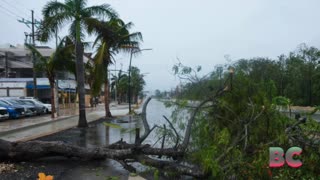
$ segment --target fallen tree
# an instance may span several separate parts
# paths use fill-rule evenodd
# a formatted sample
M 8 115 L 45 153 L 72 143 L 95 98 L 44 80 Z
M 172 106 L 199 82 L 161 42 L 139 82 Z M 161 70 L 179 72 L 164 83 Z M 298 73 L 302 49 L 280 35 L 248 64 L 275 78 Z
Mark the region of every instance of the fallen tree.
M 130 162 L 142 162 L 146 165 L 151 166 L 162 169 L 166 169 L 171 171 L 175 171 L 181 174 L 193 176 L 198 177 L 202 177 L 205 175 L 203 171 L 195 167 L 182 165 L 177 162 L 173 161 L 168 161 L 152 159 L 147 155 L 164 155 L 170 157 L 177 157 L 183 154 L 171 149 L 163 149 L 151 148 L 145 145 L 144 146 L 134 145 L 128 144 L 124 142 L 119 142 L 108 147 L 86 148 L 60 142 L 33 141 L 23 142 L 11 142 L 0 140 L 0 157 L 1 161 L 5 161 L 9 160 L 14 162 L 35 160 L 40 158 L 54 156 L 62 156 L 70 158 L 73 157 L 79 158 L 82 160 L 86 160 L 113 159 L 124 163 L 129 166 L 126 162 L 126 160 L 130 160 Z
M 261 162 L 267 161 L 267 157 L 261 155 L 268 147 L 286 144 L 290 145 L 290 142 L 300 142 L 299 146 L 319 153 L 319 129 L 315 129 L 308 134 L 302 128 L 306 129 L 301 125 L 306 123 L 306 119 L 297 119 L 296 123 L 288 124 L 288 128 L 282 129 L 286 124 L 273 118 L 269 113 L 274 112 L 266 107 L 257 105 L 249 98 L 244 101 L 246 106 L 244 115 L 240 116 L 230 104 L 224 103 L 221 97 L 232 91 L 232 77 L 230 77 L 231 83 L 227 84 L 216 92 L 209 95 L 195 106 L 186 107 L 191 110 L 190 116 L 186 122 L 186 128 L 182 136 L 172 123 L 167 117 L 163 116 L 166 121 L 168 126 L 175 137 L 172 147 L 165 147 L 164 142 L 168 140 L 166 132 L 161 136 L 162 142 L 160 148 L 155 148 L 148 144 L 143 143 L 153 131 L 157 129 L 168 130 L 166 125 L 163 126 L 157 125 L 150 127 L 147 118 L 146 110 L 151 98 L 148 98 L 143 106 L 142 115 L 141 113 L 144 128 L 144 132 L 141 137 L 137 128 L 135 143 L 131 144 L 127 143 L 122 140 L 105 147 L 85 148 L 62 142 L 30 141 L 26 142 L 11 142 L 0 140 L 0 162 L 9 161 L 27 161 L 45 157 L 62 156 L 69 158 L 79 158 L 79 160 L 94 160 L 113 159 L 119 162 L 123 167 L 132 172 L 137 170 L 130 164 L 136 162 L 162 170 L 162 171 L 173 172 L 177 175 L 186 175 L 198 178 L 215 177 L 223 177 L 227 174 L 231 177 L 235 177 L 238 173 L 242 173 L 241 168 L 251 169 L 245 165 L 253 161 L 246 157 L 263 157 L 260 159 L 256 158 Z M 201 157 L 203 153 L 210 158 L 205 157 L 204 161 L 190 161 L 189 157 L 187 157 L 195 151 L 199 151 Z M 201 133 L 204 131 L 210 133 L 207 137 L 191 133 L 196 131 Z M 203 118 L 199 117 L 199 114 L 211 112 L 212 111 L 211 120 L 207 115 Z M 203 140 L 203 142 L 195 149 L 193 141 Z M 279 143 L 284 140 L 280 138 L 276 135 L 285 135 L 288 140 L 284 143 Z M 212 175 L 217 168 L 224 173 L 221 175 Z M 281 126 L 274 128 L 270 127 L 277 122 Z M 201 162 L 208 162 L 210 168 L 205 167 Z M 316 127 L 316 125 L 309 122 L 309 127 Z M 254 166 L 251 174 L 257 174 Z M 210 126 L 205 126 L 199 122 L 212 125 Z M 268 136 L 258 136 L 265 133 Z M 257 141 L 261 142 L 260 144 L 252 143 Z M 245 173 L 241 177 L 248 177 Z M 232 96 L 228 98 L 236 98 L 236 96 Z M 259 131 L 255 132 L 259 125 Z M 199 127 L 205 129 L 197 130 Z M 232 171 L 237 168 L 241 170 Z M 218 150 L 213 149 L 214 145 Z M 262 170 L 267 169 L 262 166 Z
M 167 117 L 164 117 L 174 131 L 177 137 L 177 141 L 174 147 L 170 148 L 158 148 L 153 148 L 148 144 L 143 144 L 144 140 L 151 134 L 151 132 L 157 128 L 162 128 L 157 125 L 151 128 L 150 127 L 147 118 L 146 110 L 151 98 L 149 97 L 143 105 L 143 109 L 141 114 L 144 128 L 144 133 L 141 137 L 137 135 L 135 144 L 129 144 L 121 140 L 115 143 L 105 147 L 85 148 L 74 145 L 56 141 L 57 142 L 38 141 L 16 142 L 9 142 L 4 140 L 0 140 L 0 161 L 12 161 L 16 162 L 33 160 L 45 157 L 62 156 L 69 158 L 78 158 L 82 160 L 114 159 L 123 165 L 127 170 L 135 172 L 135 169 L 128 163 L 139 162 L 145 165 L 154 167 L 166 171 L 171 171 L 178 175 L 185 175 L 202 178 L 208 175 L 199 165 L 190 164 L 182 160 L 186 154 L 191 134 L 191 129 L 196 115 L 202 106 L 213 101 L 224 92 L 227 90 L 222 88 L 215 96 L 211 97 L 198 105 L 187 123 L 187 129 L 185 132 L 184 139 L 180 145 L 179 142 L 180 138 L 177 131 Z M 163 142 L 165 141 L 165 137 L 163 137 Z
M 45 157 L 60 156 L 71 158 L 78 158 L 82 160 L 114 159 L 121 163 L 127 170 L 135 172 L 135 169 L 128 163 L 139 162 L 145 165 L 150 166 L 167 171 L 171 171 L 181 175 L 186 175 L 200 178 L 206 176 L 206 174 L 200 167 L 188 163 L 184 163 L 181 160 L 185 154 L 185 149 L 175 147 L 171 148 L 152 148 L 149 144 L 141 144 L 157 126 L 150 129 L 146 116 L 146 112 L 147 106 L 151 99 L 149 97 L 143 107 L 142 118 L 146 132 L 140 137 L 138 136 L 135 144 L 129 144 L 121 140 L 120 141 L 105 147 L 87 148 L 79 147 L 79 146 L 57 141 L 50 142 L 44 141 L 11 142 L 3 140 L 0 140 L 0 161 L 12 161 L 14 162 L 29 161 Z M 166 160 L 159 158 L 155 158 L 152 156 L 157 156 L 166 157 Z

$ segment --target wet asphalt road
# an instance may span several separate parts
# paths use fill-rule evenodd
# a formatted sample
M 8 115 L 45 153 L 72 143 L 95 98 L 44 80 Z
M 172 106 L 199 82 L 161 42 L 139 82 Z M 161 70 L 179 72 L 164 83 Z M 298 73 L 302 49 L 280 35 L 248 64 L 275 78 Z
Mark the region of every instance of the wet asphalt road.
M 16 163 L 17 172 L 1 174 L 0 176 L 0 180 L 36 180 L 38 173 L 43 172 L 49 175 L 53 175 L 55 180 L 70 180 L 104 180 L 119 179 L 127 180 L 130 173 L 126 170 L 118 163 L 112 160 L 108 160 L 84 162 L 78 159 L 70 159 L 62 157 L 51 157 L 28 162 Z M 135 132 L 131 130 L 142 126 L 140 121 L 135 118 L 122 117 L 112 120 L 112 123 L 116 123 L 124 129 L 118 129 L 107 127 L 101 123 L 106 121 L 103 119 L 97 121 L 89 124 L 89 128 L 83 129 L 74 128 L 51 135 L 39 138 L 36 140 L 49 141 L 62 141 L 66 143 L 70 143 L 84 147 L 90 147 L 105 146 L 113 143 L 123 138 L 126 142 L 130 143 L 134 142 Z M 164 107 L 162 103 L 152 100 L 150 103 L 150 109 L 148 106 L 147 115 L 151 126 L 158 123 L 165 123 L 165 120 L 160 116 L 165 115 L 169 117 L 171 110 L 164 111 Z M 145 142 L 151 144 L 155 141 L 155 131 Z M 153 173 L 142 175 L 147 179 L 153 179 Z
M 128 179 L 129 172 L 124 169 L 120 164 L 115 161 L 111 160 L 97 161 L 92 161 L 88 162 L 77 159 L 70 159 L 62 157 L 52 157 L 50 158 L 45 158 L 33 161 L 34 162 L 24 162 L 16 164 L 17 172 L 2 174 L 0 176 L 0 180 L 35 180 L 39 172 L 43 172 L 48 175 L 53 175 L 55 180 L 63 179 L 67 179 L 88 180 L 105 180 L 109 178 L 118 178 L 122 180 Z M 50 136 L 42 137 L 36 140 L 49 141 L 62 141 L 66 143 L 70 143 L 78 145 L 84 147 L 89 147 L 102 146 L 108 144 L 108 142 L 102 142 L 100 138 L 106 139 L 101 136 L 97 136 L 97 132 L 100 131 L 96 129 L 103 127 L 101 124 L 104 120 L 100 120 L 90 124 L 90 127 L 86 129 L 81 129 L 75 128 L 60 132 Z

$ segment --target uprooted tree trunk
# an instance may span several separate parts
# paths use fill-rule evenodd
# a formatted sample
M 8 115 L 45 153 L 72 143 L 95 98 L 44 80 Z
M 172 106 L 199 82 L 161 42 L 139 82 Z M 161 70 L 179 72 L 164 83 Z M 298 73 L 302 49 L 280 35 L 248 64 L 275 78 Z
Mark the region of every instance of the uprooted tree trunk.
M 185 154 L 185 149 L 175 147 L 171 148 L 152 148 L 149 144 L 141 144 L 157 126 L 150 128 L 146 118 L 146 111 L 147 105 L 152 98 L 148 98 L 146 102 L 143 106 L 142 118 L 145 132 L 141 137 L 137 137 L 135 144 L 129 144 L 121 140 L 118 142 L 105 147 L 87 148 L 80 147 L 76 145 L 69 144 L 62 142 L 31 141 L 23 142 L 11 142 L 0 139 L 0 161 L 15 161 L 15 162 L 32 160 L 45 157 L 56 156 L 61 156 L 69 158 L 78 158 L 82 160 L 114 159 L 123 165 L 128 171 L 135 171 L 135 169 L 127 163 L 139 162 L 145 165 L 150 166 L 166 171 L 170 171 L 180 175 L 186 175 L 200 178 L 206 176 L 206 173 L 198 166 L 187 163 L 183 163 L 181 160 Z M 166 160 L 155 157 L 167 157 Z
M 123 162 L 127 160 L 139 162 L 143 162 L 143 164 L 166 170 L 177 172 L 181 174 L 188 175 L 196 177 L 204 177 L 204 172 L 197 168 L 188 166 L 182 165 L 177 162 L 160 160 L 153 159 L 147 156 L 150 155 L 162 155 L 166 156 L 175 157 L 181 156 L 184 154 L 173 149 L 163 149 L 151 148 L 147 145 L 134 145 L 128 144 L 124 142 L 119 142 L 114 144 L 107 147 L 85 148 L 60 142 L 31 141 L 27 142 L 11 142 L 0 140 L 0 160 L 3 161 L 8 160 L 17 162 L 21 161 L 25 161 L 32 160 L 39 158 L 53 156 L 62 156 L 70 158 L 73 157 L 79 158 L 83 160 L 95 160 L 104 159 L 108 158 Z

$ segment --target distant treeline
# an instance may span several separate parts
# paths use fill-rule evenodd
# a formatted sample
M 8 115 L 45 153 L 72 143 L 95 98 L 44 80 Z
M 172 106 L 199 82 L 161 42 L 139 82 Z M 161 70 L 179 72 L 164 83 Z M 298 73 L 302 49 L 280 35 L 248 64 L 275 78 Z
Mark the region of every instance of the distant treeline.
M 291 52 L 287 55 L 280 55 L 277 59 L 273 59 L 260 57 L 249 59 L 241 59 L 233 63 L 223 66 L 215 68 L 211 75 L 198 81 L 190 81 L 179 87 L 166 93 L 160 93 L 165 94 L 183 97 L 190 99 L 202 99 L 213 91 L 224 86 L 223 84 L 229 75 L 228 69 L 230 68 L 234 69 L 234 78 L 233 83 L 236 87 L 239 81 L 244 80 L 251 84 L 253 89 L 257 87 L 264 93 L 270 101 L 275 97 L 282 96 L 290 99 L 293 105 L 308 106 L 320 105 L 320 53 L 319 49 L 301 44 L 296 51 Z M 160 95 L 159 90 L 156 94 Z

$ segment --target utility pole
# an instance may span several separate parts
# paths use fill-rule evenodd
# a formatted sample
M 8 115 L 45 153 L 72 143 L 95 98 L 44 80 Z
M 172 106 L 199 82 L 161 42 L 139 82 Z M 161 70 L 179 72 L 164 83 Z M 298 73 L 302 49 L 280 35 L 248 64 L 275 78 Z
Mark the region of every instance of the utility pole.
M 128 96 L 129 110 L 129 114 L 131 114 L 131 66 L 133 51 L 133 49 L 131 49 L 130 58 L 129 69 L 129 73 L 128 82 L 129 80 L 128 87 Z
M 138 53 L 144 51 L 148 51 L 153 49 L 136 49 L 132 48 L 131 50 L 130 57 L 129 68 L 128 87 L 128 94 L 129 110 L 129 114 L 131 114 L 131 97 L 132 99 L 131 94 L 131 66 L 132 58 L 133 54 Z
M 29 34 L 25 32 L 26 40 L 25 42 L 27 45 L 28 41 L 28 37 L 30 37 L 29 42 L 29 44 L 33 46 L 34 47 L 36 46 L 35 41 L 35 25 L 38 29 L 39 28 L 40 22 L 34 19 L 34 12 L 35 11 L 31 10 L 31 21 L 27 20 L 23 18 L 20 20 L 17 21 L 24 24 L 28 27 L 29 29 L 31 24 L 31 28 L 32 32 L 33 33 Z M 35 66 L 36 60 L 35 53 L 32 52 L 31 56 L 33 65 L 33 84 L 34 88 L 33 91 L 33 95 L 36 99 L 38 97 L 37 92 L 37 84 L 36 71 Z
M 36 70 L 35 66 L 36 60 L 35 54 L 36 53 L 32 52 L 32 56 L 33 68 L 33 87 L 34 85 L 33 94 L 35 98 L 39 97 L 37 95 L 37 85 Z M 34 12 L 35 11 L 31 10 L 32 16 L 32 44 L 35 49 L 35 32 L 34 28 L 35 24 L 34 16 Z

